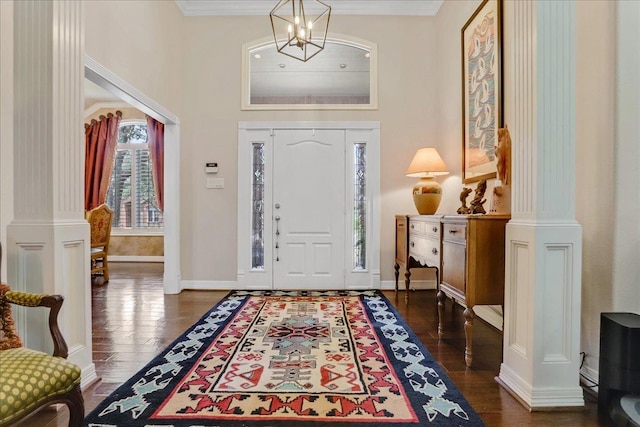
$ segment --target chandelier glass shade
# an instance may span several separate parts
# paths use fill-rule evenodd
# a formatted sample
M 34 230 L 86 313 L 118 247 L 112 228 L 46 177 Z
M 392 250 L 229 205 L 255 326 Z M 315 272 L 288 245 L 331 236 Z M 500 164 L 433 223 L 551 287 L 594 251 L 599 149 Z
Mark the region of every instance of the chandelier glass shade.
M 280 0 L 270 13 L 270 18 L 275 42 L 278 52 L 305 62 L 324 49 L 326 40 L 331 12 L 331 7 L 318 0 L 284 0 Z

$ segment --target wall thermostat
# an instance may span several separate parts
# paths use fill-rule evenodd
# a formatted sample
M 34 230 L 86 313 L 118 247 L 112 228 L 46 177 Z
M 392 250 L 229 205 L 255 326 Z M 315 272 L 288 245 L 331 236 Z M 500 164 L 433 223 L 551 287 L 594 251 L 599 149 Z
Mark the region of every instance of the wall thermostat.
M 218 171 L 218 163 L 216 162 L 207 162 L 205 168 L 206 173 L 217 173 Z

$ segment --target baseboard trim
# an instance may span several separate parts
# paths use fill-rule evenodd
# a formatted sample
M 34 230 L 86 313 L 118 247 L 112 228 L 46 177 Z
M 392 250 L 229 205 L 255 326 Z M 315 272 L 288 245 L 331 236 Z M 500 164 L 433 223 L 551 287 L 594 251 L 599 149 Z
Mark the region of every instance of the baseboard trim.
M 252 286 L 250 285 L 245 287 L 238 285 L 238 281 L 223 281 L 201 280 L 181 280 L 181 290 L 234 290 L 242 289 L 259 290 L 267 290 L 271 289 L 270 287 L 260 286 Z M 417 280 L 411 282 L 411 290 L 428 289 L 436 289 L 435 285 L 435 281 L 427 281 Z M 395 281 L 381 281 L 381 290 L 391 290 L 395 289 Z M 370 287 L 350 287 L 349 289 L 355 290 L 362 289 L 362 290 L 375 289 Z M 404 283 L 403 283 L 399 290 L 404 290 Z
M 95 368 L 95 364 L 91 363 L 90 365 L 86 366 L 81 369 L 81 388 L 83 391 L 92 385 L 96 382 L 100 380 L 100 379 L 97 375 Z
M 582 387 L 578 386 L 569 388 L 551 387 L 541 388 L 534 388 L 513 370 L 502 362 L 499 375 L 495 379 L 502 387 L 525 407 L 529 412 L 540 411 L 553 411 L 574 410 L 578 407 L 584 407 L 584 395 Z
M 145 262 L 160 263 L 164 262 L 164 256 L 125 256 L 109 255 L 108 260 L 110 262 Z
M 596 394 L 597 394 L 599 390 L 598 386 L 599 382 L 599 371 L 596 370 L 585 365 L 580 371 L 583 377 L 580 380 L 581 384 Z
M 420 290 L 437 289 L 435 280 L 412 280 L 410 283 L 410 290 Z M 386 280 L 381 282 L 381 290 L 395 290 L 395 280 Z M 405 285 L 404 280 L 401 280 L 398 285 L 399 290 L 405 290 Z
M 503 329 L 503 317 L 499 311 L 500 307 L 488 306 L 474 306 L 473 309 L 476 315 L 489 324 L 500 331 L 504 330 Z
M 184 290 L 234 290 L 239 288 L 236 281 L 222 281 L 200 280 L 181 280 L 181 289 Z

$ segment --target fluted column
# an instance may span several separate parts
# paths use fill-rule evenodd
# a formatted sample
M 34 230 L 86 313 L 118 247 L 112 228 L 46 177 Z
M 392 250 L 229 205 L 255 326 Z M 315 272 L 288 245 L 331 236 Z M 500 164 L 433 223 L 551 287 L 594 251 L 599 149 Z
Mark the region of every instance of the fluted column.
M 82 2 L 71 0 L 40 1 L 36 0 L 22 0 L 14 3 L 14 145 L 14 217 L 7 229 L 8 279 L 14 288 L 29 292 L 62 294 L 65 299 L 60 315 L 60 325 L 69 346 L 69 359 L 83 368 L 83 386 L 95 379 L 95 370 L 92 362 L 91 343 L 89 228 L 83 213 L 84 141 L 82 130 L 83 78 L 83 29 Z M 18 312 L 18 321 L 27 345 L 33 349 L 51 350 L 44 313 L 31 314 L 34 310 Z
M 510 84 L 506 89 L 505 115 L 513 140 L 513 162 L 512 219 L 507 227 L 506 244 L 505 301 L 503 361 L 499 376 L 499 381 L 533 410 L 554 407 L 584 406 L 583 394 L 579 382 L 580 352 L 581 262 L 581 227 L 575 220 L 576 169 L 575 164 L 575 1 L 526 1 L 505 2 L 505 37 L 511 41 L 506 50 L 505 73 Z

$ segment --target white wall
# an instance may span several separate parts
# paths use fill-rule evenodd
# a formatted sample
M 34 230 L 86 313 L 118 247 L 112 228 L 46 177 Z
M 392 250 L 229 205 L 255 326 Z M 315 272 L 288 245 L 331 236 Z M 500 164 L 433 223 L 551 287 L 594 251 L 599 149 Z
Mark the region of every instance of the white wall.
M 0 62 L 0 243 L 3 247 L 2 262 L 0 273 L 0 281 L 7 281 L 6 242 L 6 228 L 13 218 L 13 83 L 13 2 L 3 1 L 0 5 L 0 58 L 3 58 Z
M 614 272 L 613 276 L 614 294 L 614 311 L 630 311 L 640 314 L 640 220 L 640 167 L 640 90 L 640 23 L 640 2 L 618 2 L 616 13 L 616 43 L 617 53 L 616 57 L 615 90 L 616 96 L 615 113 L 615 182 L 616 196 L 615 213 Z
M 436 99 L 439 139 L 446 149 L 442 154 L 443 158 L 451 173 L 443 183 L 443 198 L 441 211 L 450 214 L 455 213 L 460 205 L 459 196 L 462 189 L 462 111 L 461 100 L 462 94 L 461 29 L 481 1 L 443 2 L 436 18 L 437 25 L 436 29 L 437 45 L 436 49 L 438 72 L 437 79 L 438 95 Z M 493 183 L 491 179 L 488 183 L 486 194 L 491 194 Z M 475 182 L 467 186 L 475 189 Z
M 378 111 L 240 111 L 240 104 L 242 44 L 269 36 L 271 32 L 269 17 L 210 17 L 186 18 L 184 43 L 185 85 L 182 124 L 182 277 L 187 280 L 231 281 L 236 279 L 237 121 L 354 120 L 379 120 L 381 124 L 381 200 L 382 206 L 381 229 L 381 268 L 383 281 L 393 279 L 394 249 L 394 214 L 415 213 L 411 193 L 415 179 L 405 177 L 404 173 L 416 149 L 426 145 L 436 145 L 446 152 L 446 147 L 437 139 L 436 102 L 435 19 L 425 17 L 361 17 L 332 15 L 330 31 L 372 41 L 378 44 L 379 106 Z M 225 188 L 221 190 L 206 190 L 205 183 L 204 163 L 216 161 L 220 165 L 217 177 L 225 179 Z
M 613 223 L 616 193 L 614 189 L 615 151 L 614 115 L 615 95 L 614 75 L 615 71 L 615 2 L 603 1 L 578 2 L 576 13 L 577 48 L 576 57 L 577 78 L 576 85 L 576 173 L 579 184 L 576 193 L 576 218 L 583 226 L 582 315 L 581 351 L 587 352 L 586 369 L 592 369 L 591 377 L 598 368 L 600 312 L 613 310 L 614 291 L 612 277 L 615 255 L 613 249 Z M 593 60 L 597 51 L 598 61 Z
M 184 18 L 174 1 L 145 1 L 141 0 L 115 1 L 95 0 L 84 2 L 85 28 L 85 48 L 86 54 L 165 108 L 179 117 L 182 109 L 182 39 Z
M 298 120 L 379 120 L 381 124 L 382 177 L 381 266 L 383 280 L 393 279 L 394 247 L 394 214 L 415 212 L 411 196 L 412 179 L 405 177 L 404 172 L 415 151 L 422 146 L 433 145 L 446 152 L 446 148 L 437 137 L 436 104 L 435 17 L 380 17 L 332 16 L 330 32 L 355 36 L 378 43 L 379 67 L 379 109 L 375 111 L 348 111 L 244 112 L 240 110 L 241 66 L 241 44 L 269 36 L 271 32 L 269 17 L 182 17 L 174 2 L 147 2 L 134 0 L 126 2 L 95 1 L 86 3 L 86 51 L 89 56 L 180 117 L 181 123 L 181 271 L 183 280 L 236 281 L 237 121 Z M 208 161 L 216 161 L 220 164 L 218 177 L 226 179 L 224 190 L 206 190 L 204 164 Z M 459 156 L 445 156 L 445 161 L 455 165 Z
M 577 112 L 576 146 L 578 187 L 576 193 L 576 217 L 583 226 L 583 273 L 581 350 L 587 353 L 584 373 L 593 379 L 597 379 L 600 332 L 600 313 L 628 311 L 640 314 L 640 186 L 640 136 L 640 58 L 637 54 L 640 50 L 640 2 L 577 1 Z

